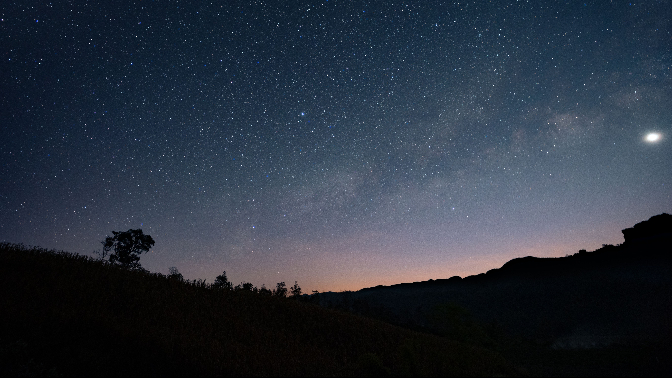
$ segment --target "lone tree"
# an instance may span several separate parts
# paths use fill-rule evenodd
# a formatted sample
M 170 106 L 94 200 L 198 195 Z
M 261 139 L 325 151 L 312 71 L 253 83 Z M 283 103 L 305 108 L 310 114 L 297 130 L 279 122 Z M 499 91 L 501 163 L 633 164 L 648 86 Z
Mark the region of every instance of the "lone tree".
M 145 235 L 141 229 L 130 229 L 124 232 L 118 231 L 112 231 L 114 236 L 109 236 L 102 242 L 103 246 L 103 256 L 109 255 L 109 261 L 114 264 L 117 264 L 130 269 L 142 269 L 139 261 L 141 253 L 146 252 L 156 243 L 151 236 Z

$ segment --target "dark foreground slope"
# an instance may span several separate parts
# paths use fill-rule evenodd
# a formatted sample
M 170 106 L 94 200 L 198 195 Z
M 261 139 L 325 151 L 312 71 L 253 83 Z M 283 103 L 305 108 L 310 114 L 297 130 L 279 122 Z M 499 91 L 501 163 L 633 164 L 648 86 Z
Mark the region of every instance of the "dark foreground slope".
M 671 373 L 672 364 L 667 354 L 672 353 L 672 215 L 661 214 L 624 231 L 625 242 L 617 246 L 606 245 L 593 252 L 581 251 L 573 255 L 560 258 L 543 258 L 527 257 L 511 260 L 501 267 L 479 275 L 364 289 L 353 293 L 321 293 L 321 303 L 327 307 L 337 307 L 412 328 L 424 330 L 463 340 L 492 344 L 497 335 L 523 341 L 522 345 L 535 353 L 548 352 L 562 360 L 573 354 L 577 358 L 609 352 L 606 365 L 591 365 L 591 358 L 586 357 L 585 370 L 568 360 L 554 367 L 542 366 L 529 370 L 536 374 L 564 375 L 577 374 L 648 374 Z M 542 358 L 538 355 L 525 361 L 525 366 L 538 363 Z M 524 356 L 520 353 L 506 356 L 513 362 Z
M 435 336 L 414 332 L 374 320 L 331 310 L 289 299 L 262 296 L 253 292 L 214 290 L 201 283 L 180 281 L 157 274 L 128 271 L 77 255 L 24 248 L 16 245 L 0 244 L 0 375 L 319 375 L 395 374 L 401 375 L 516 375 L 516 371 L 496 353 L 477 347 Z

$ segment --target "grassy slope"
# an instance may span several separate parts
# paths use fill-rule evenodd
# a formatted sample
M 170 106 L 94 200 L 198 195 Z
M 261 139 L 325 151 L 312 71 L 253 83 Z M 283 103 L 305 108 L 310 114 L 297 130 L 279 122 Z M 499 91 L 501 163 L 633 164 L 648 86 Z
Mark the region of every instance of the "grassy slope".
M 171 280 L 161 275 L 127 271 L 77 255 L 28 248 L 0 243 L 0 375 L 40 374 L 111 375 L 356 375 L 360 374 L 425 375 L 517 375 L 516 371 L 502 358 L 493 352 L 434 336 L 414 332 L 384 323 L 283 298 L 267 297 L 249 292 L 216 291 L 202 285 Z

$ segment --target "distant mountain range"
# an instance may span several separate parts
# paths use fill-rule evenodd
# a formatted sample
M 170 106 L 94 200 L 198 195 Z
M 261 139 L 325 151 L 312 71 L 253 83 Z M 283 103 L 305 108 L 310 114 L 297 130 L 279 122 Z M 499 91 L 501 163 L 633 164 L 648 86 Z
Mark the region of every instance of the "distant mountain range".
M 559 349 L 591 348 L 611 345 L 672 340 L 672 235 L 672 215 L 662 213 L 622 231 L 626 242 L 617 246 L 606 245 L 592 252 L 582 250 L 575 254 L 557 258 L 522 257 L 511 260 L 501 267 L 478 275 L 374 287 L 354 292 L 320 294 L 320 304 L 386 320 L 397 324 L 439 333 L 446 325 L 435 319 L 447 306 L 463 310 L 464 315 L 486 328 L 497 329 L 512 337 L 520 337 Z

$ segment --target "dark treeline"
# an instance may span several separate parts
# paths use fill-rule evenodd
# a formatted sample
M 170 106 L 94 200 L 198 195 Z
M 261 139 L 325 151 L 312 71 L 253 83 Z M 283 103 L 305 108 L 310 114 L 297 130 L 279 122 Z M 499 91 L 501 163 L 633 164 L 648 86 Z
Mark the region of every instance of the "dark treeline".
M 130 229 L 126 231 L 112 231 L 113 236 L 107 236 L 101 243 L 104 249 L 93 252 L 100 261 L 121 267 L 125 269 L 147 272 L 139 261 L 142 253 L 146 253 L 156 243 L 150 235 L 145 235 L 141 229 Z M 283 297 L 289 296 L 295 299 L 301 299 L 302 290 L 296 280 L 292 287 L 288 289 L 284 281 L 276 284 L 275 289 L 267 289 L 264 284 L 259 289 L 249 282 L 242 282 L 235 286 L 227 279 L 226 271 L 216 277 L 213 285 L 205 285 L 205 280 L 197 279 L 192 282 L 187 281 L 176 267 L 170 267 L 167 277 L 172 279 L 189 283 L 199 286 L 207 286 L 214 289 L 234 290 L 238 291 L 242 290 L 270 296 Z

